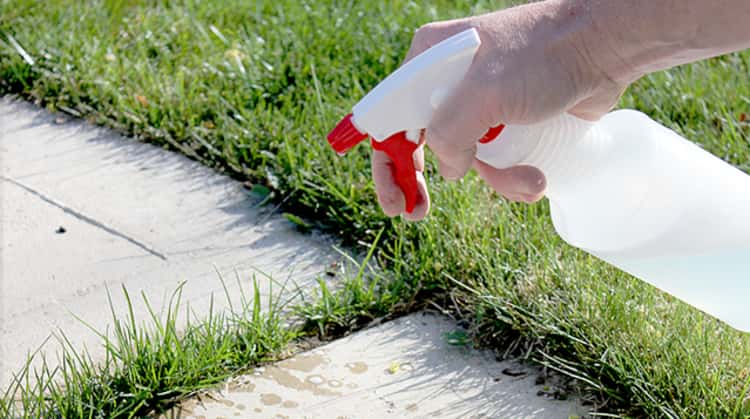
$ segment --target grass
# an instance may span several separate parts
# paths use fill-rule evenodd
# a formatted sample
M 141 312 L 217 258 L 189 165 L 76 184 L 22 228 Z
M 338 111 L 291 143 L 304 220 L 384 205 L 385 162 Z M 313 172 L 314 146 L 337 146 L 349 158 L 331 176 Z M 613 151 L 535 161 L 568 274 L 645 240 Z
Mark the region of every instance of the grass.
M 71 113 L 178 151 L 267 190 L 304 229 L 317 226 L 348 239 L 351 244 L 372 243 L 382 230 L 382 240 L 372 257 L 378 261 L 378 281 L 351 282 L 340 291 L 324 289 L 302 312 L 308 319 L 307 329 L 334 334 L 373 318 L 411 309 L 430 300 L 472 321 L 470 339 L 503 352 L 519 354 L 576 378 L 604 413 L 627 416 L 726 418 L 750 416 L 750 338 L 563 243 L 551 229 L 546 202 L 530 206 L 504 202 L 472 175 L 455 184 L 429 179 L 435 205 L 429 220 L 415 224 L 384 218 L 375 201 L 365 146 L 340 159 L 328 149 L 323 136 L 360 96 L 399 65 L 414 28 L 423 22 L 481 12 L 505 3 L 438 0 L 427 3 L 399 0 L 381 2 L 276 0 L 208 2 L 60 1 L 0 0 L 0 93 L 19 93 L 51 108 Z M 750 170 L 747 117 L 750 89 L 747 81 L 749 53 L 739 53 L 652 75 L 631 86 L 619 105 L 639 109 L 743 170 Z M 153 356 L 157 348 L 141 346 L 142 356 Z M 435 173 L 434 160 L 427 161 L 427 174 Z
M 111 323 L 107 331 L 96 330 L 81 319 L 100 339 L 105 355 L 92 357 L 87 350 L 77 346 L 60 330 L 52 336 L 61 344 L 57 363 L 47 363 L 47 353 L 39 351 L 29 354 L 26 366 L 15 374 L 9 387 L 0 391 L 0 418 L 109 418 L 155 417 L 198 393 L 227 379 L 247 371 L 252 367 L 285 358 L 296 352 L 360 327 L 376 315 L 387 316 L 392 313 L 396 294 L 394 289 L 380 286 L 386 281 L 373 258 L 378 244 L 377 238 L 361 262 L 343 252 L 347 259 L 327 271 L 341 284 L 332 290 L 323 277 L 312 292 L 289 286 L 289 279 L 274 294 L 275 279 L 265 275 L 253 277 L 252 287 L 247 293 L 238 276 L 239 301 L 231 296 L 222 277 L 228 310 L 215 310 L 213 294 L 207 312 L 199 315 L 182 303 L 182 284 L 173 292 L 164 314 L 158 315 L 143 292 L 139 296 L 150 317 L 148 322 L 138 322 L 132 297 L 124 286 L 121 291 L 128 310 L 124 317 L 118 316 L 108 289 Z M 261 296 L 259 280 L 271 284 L 266 300 Z
M 26 368 L 19 372 L 0 400 L 0 417 L 49 418 L 131 418 L 164 411 L 189 395 L 214 384 L 254 364 L 276 359 L 299 334 L 297 330 L 289 327 L 277 299 L 269 298 L 264 308 L 256 282 L 250 299 L 242 295 L 240 308 L 226 312 L 210 310 L 207 317 L 199 318 L 188 309 L 182 314 L 181 287 L 174 292 L 166 314 L 160 317 L 151 309 L 145 294 L 142 301 L 149 307 L 152 321 L 149 325 L 136 322 L 130 295 L 123 287 L 123 294 L 129 306 L 129 316 L 119 319 L 112 310 L 112 333 L 100 333 L 105 351 L 104 359 L 95 361 L 88 353 L 77 348 L 62 334 L 56 335 L 62 344 L 61 363 L 53 368 L 40 353 L 30 356 Z M 39 359 L 42 364 L 31 364 Z
M 108 293 L 112 317 L 111 332 L 92 330 L 100 336 L 105 354 L 94 358 L 71 342 L 61 330 L 53 336 L 63 345 L 58 355 L 59 364 L 48 363 L 44 351 L 30 354 L 25 368 L 14 375 L 11 385 L 0 394 L 0 418 L 113 418 L 156 417 L 164 412 L 170 417 L 170 409 L 199 392 L 259 365 L 282 359 L 310 346 L 361 326 L 378 314 L 385 316 L 391 312 L 394 293 L 378 286 L 381 279 L 372 259 L 378 242 L 374 242 L 362 263 L 351 258 L 332 271 L 340 277 L 341 286 L 332 291 L 321 278 L 317 289 L 310 295 L 299 289 L 286 291 L 287 283 L 274 295 L 272 287 L 264 304 L 257 276 L 253 278 L 251 294 L 247 295 L 240 283 L 239 305 L 235 307 L 225 285 L 229 310 L 214 310 L 213 295 L 208 312 L 200 316 L 182 305 L 182 285 L 175 290 L 164 315 L 156 315 L 144 293 L 140 296 L 150 315 L 150 323 L 137 322 L 129 290 L 123 287 L 121 291 L 129 309 L 125 318 L 118 317 Z M 275 279 L 265 276 L 261 279 L 275 284 Z

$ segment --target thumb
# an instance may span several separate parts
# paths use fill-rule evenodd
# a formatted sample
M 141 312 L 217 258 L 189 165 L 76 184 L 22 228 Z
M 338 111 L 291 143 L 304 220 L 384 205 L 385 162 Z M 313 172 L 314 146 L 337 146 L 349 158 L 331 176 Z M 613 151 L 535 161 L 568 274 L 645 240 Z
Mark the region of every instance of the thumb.
M 481 84 L 476 82 L 471 76 L 467 76 L 447 98 L 438 106 L 425 132 L 425 141 L 436 156 L 439 162 L 439 172 L 445 179 L 456 180 L 464 176 L 471 166 L 473 162 L 478 141 L 490 127 L 495 126 L 498 121 L 491 120 L 486 90 L 481 88 Z
M 538 169 L 534 167 L 525 165 L 511 167 L 504 169 L 497 169 L 478 160 L 475 160 L 474 164 L 481 178 L 496 191 L 507 198 L 516 201 L 531 203 L 537 201 L 543 197 L 546 186 L 546 179 L 543 173 Z
M 627 86 L 620 86 L 613 83 L 605 87 L 578 103 L 567 112 L 583 120 L 597 121 L 604 115 L 613 109 L 619 101 Z

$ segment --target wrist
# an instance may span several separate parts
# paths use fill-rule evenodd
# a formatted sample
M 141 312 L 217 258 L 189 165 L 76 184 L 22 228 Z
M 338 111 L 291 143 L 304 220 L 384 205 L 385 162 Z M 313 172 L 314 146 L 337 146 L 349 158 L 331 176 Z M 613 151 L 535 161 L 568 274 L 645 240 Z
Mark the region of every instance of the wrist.
M 652 1 L 624 0 L 613 2 L 605 2 L 586 0 L 570 0 L 571 2 L 582 3 L 589 9 L 591 26 L 590 34 L 584 39 L 589 47 L 597 51 L 597 59 L 604 72 L 617 82 L 628 84 L 650 73 L 668 68 L 678 64 L 678 59 L 684 52 L 693 49 L 691 45 L 696 37 L 696 25 L 692 24 L 695 18 L 688 5 L 681 1 Z
M 647 74 L 690 62 L 739 50 L 750 47 L 750 33 L 746 23 L 750 17 L 750 3 L 745 0 L 718 0 L 712 3 L 701 0 L 549 0 L 565 13 L 576 15 L 581 49 L 588 57 L 590 63 L 598 68 L 614 82 L 626 85 Z
M 559 58 L 555 60 L 561 63 L 584 96 L 596 96 L 603 91 L 622 91 L 625 87 L 645 74 L 637 64 L 623 53 L 622 48 L 626 40 L 613 36 L 614 32 L 606 30 L 607 22 L 600 21 L 590 3 L 599 3 L 585 0 L 548 0 L 543 3 L 552 24 L 552 35 L 548 37 L 546 53 Z
M 633 27 L 625 24 L 628 18 L 617 13 L 614 9 L 620 9 L 609 2 L 582 0 L 549 0 L 545 2 L 552 11 L 559 26 L 559 31 L 568 41 L 568 50 L 573 52 L 576 57 L 577 65 L 594 84 L 594 88 L 602 84 L 613 84 L 626 86 L 645 75 L 648 64 L 658 53 L 649 49 L 643 42 L 649 37 L 634 32 Z M 621 30 L 621 25 L 626 27 Z

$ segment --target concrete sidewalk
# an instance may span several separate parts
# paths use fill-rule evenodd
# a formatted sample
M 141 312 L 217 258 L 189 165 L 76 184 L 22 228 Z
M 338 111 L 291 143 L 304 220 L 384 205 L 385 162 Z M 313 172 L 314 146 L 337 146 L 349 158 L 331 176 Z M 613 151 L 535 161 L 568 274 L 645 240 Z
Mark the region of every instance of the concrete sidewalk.
M 239 417 L 280 418 L 561 418 L 582 417 L 587 410 L 576 399 L 555 400 L 554 394 L 563 399 L 555 378 L 544 376 L 539 369 L 509 361 L 498 362 L 491 353 L 472 349 L 454 341 L 463 331 L 446 318 L 428 314 L 414 314 L 355 334 L 273 365 L 256 369 L 254 373 L 235 378 L 219 388 L 188 401 L 161 418 L 213 419 Z
M 184 280 L 183 301 L 200 315 L 207 312 L 212 293 L 218 310 L 228 305 L 219 276 L 225 279 L 231 295 L 239 296 L 238 283 L 249 292 L 254 272 L 264 272 L 280 282 L 291 279 L 304 288 L 336 258 L 331 239 L 315 234 L 302 236 L 286 219 L 264 207 L 238 183 L 184 157 L 60 115 L 54 115 L 17 99 L 0 98 L 0 335 L 0 385 L 5 386 L 11 374 L 23 364 L 28 352 L 36 349 L 54 330 L 61 329 L 79 347 L 85 346 L 95 355 L 101 352 L 100 339 L 75 318 L 75 314 L 102 332 L 111 321 L 106 289 L 111 291 L 117 311 L 124 314 L 124 299 L 120 286 L 125 285 L 135 301 L 138 320 L 149 319 L 139 294 L 143 290 L 156 310 L 164 309 L 176 287 Z M 267 276 L 258 276 L 264 294 L 271 288 Z

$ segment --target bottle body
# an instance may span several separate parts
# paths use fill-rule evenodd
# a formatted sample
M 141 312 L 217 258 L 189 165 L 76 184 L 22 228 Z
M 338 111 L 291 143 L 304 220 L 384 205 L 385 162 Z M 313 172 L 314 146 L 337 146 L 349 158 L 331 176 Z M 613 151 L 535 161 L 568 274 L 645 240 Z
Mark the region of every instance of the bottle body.
M 501 137 L 494 154 L 500 154 L 502 141 L 507 141 L 506 148 L 513 142 L 536 143 L 532 152 L 512 164 L 529 164 L 539 167 L 548 178 L 548 195 L 554 227 L 565 241 L 663 290 L 741 330 L 750 331 L 750 176 L 726 163 L 639 112 L 624 110 L 610 113 L 596 123 L 587 123 L 568 116 L 529 130 L 524 137 Z M 550 146 L 541 142 L 557 141 L 557 146 Z M 498 167 L 510 164 L 496 161 Z

